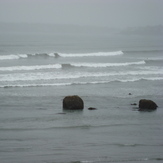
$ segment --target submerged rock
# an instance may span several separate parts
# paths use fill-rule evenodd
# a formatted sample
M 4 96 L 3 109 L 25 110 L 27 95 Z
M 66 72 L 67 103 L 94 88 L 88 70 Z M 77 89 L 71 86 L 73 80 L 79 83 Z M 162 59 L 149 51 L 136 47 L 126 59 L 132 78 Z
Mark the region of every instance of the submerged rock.
M 141 99 L 139 102 L 139 111 L 151 111 L 156 110 L 158 106 L 157 105 L 156 103 L 151 100 Z
M 97 108 L 91 107 L 89 107 L 88 110 L 97 110 Z
M 73 96 L 66 96 L 63 100 L 63 109 L 68 110 L 83 110 L 84 108 L 84 102 L 83 101 L 79 96 L 75 95 Z
M 129 104 L 131 105 L 135 105 L 136 106 L 138 104 L 134 103 Z
M 58 53 L 54 53 L 55 57 L 56 58 L 60 57 Z

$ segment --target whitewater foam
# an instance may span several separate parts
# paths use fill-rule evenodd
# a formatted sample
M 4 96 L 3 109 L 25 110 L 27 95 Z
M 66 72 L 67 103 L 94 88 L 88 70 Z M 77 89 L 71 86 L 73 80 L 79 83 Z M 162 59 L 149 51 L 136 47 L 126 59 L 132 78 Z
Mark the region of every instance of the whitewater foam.
M 86 72 L 70 73 L 64 74 L 66 73 L 60 74 L 62 73 L 46 72 L 28 73 L 23 73 L 5 74 L 1 74 L 0 76 L 0 80 L 1 82 L 5 82 L 14 81 L 12 82 L 19 81 L 28 81 L 51 80 L 55 80 L 64 79 L 66 80 L 71 79 L 88 78 L 94 77 L 95 78 L 105 77 L 109 77 L 111 76 L 117 79 L 121 78 L 121 77 L 125 78 L 124 77 L 128 79 L 128 78 L 132 76 L 136 76 L 140 78 L 142 78 L 141 74 L 142 76 L 143 74 L 143 79 L 146 75 L 146 77 L 149 75 L 162 75 L 163 73 L 163 71 L 154 72 L 154 71 L 129 71 L 125 72 L 109 72 L 111 73 L 104 72 L 96 73 Z M 156 79 L 160 79 L 163 80 L 160 77 Z
M 22 81 L 33 81 L 46 80 L 50 80 L 67 79 L 74 79 L 82 77 L 87 77 L 92 74 L 85 74 L 83 75 L 79 73 L 77 74 L 71 74 L 73 73 L 67 74 L 61 74 L 50 72 L 40 72 L 38 73 L 24 73 L 8 74 L 4 74 L 0 75 L 0 81 L 4 82 L 11 81 L 9 82 Z
M 134 62 L 118 63 L 77 63 L 63 64 L 65 63 L 61 64 L 56 64 L 42 65 L 26 66 L 18 66 L 4 67 L 0 67 L 0 71 L 20 71 L 25 70 L 23 71 L 33 70 L 50 69 L 56 69 L 72 67 L 84 67 L 97 68 L 114 67 L 122 66 L 139 65 L 147 63 L 144 61 L 137 61 L 139 62 Z
M 29 70 L 33 70 L 48 69 L 58 69 L 63 67 L 59 64 L 55 64 L 53 65 L 41 65 L 27 66 L 19 66 L 5 67 L 0 67 L 0 71 L 18 71 L 25 70 L 25 71 Z
M 147 58 L 146 61 L 148 62 L 152 61 L 150 62 L 155 61 L 162 61 L 163 59 L 163 57 L 149 57 L 151 58 Z
M 126 82 L 124 83 L 129 82 L 135 82 L 143 80 L 153 81 L 158 80 L 163 80 L 163 77 L 155 77 L 157 78 L 153 77 L 155 78 L 140 78 L 126 79 L 108 80 L 102 81 L 98 81 L 82 82 L 77 82 L 61 83 L 46 83 L 42 84 L 42 83 L 37 84 L 39 83 L 33 84 L 10 84 L 0 85 L 0 88 L 4 88 L 17 87 L 45 87 L 50 86 L 48 87 L 53 86 L 63 86 L 76 85 L 80 85 L 95 84 L 105 84 L 113 82 L 122 82 L 122 83 Z
M 11 55 L 0 55 L 0 60 L 12 60 L 24 58 L 28 58 L 28 55 L 26 54 L 16 54 L 18 55 L 14 54 L 9 54 Z
M 76 67 L 88 67 L 99 68 L 102 67 L 100 68 L 111 67 L 122 66 L 137 65 L 146 64 L 146 62 L 144 61 L 140 61 L 136 62 L 132 62 L 120 63 L 72 63 L 69 65 Z
M 22 58 L 28 58 L 28 55 L 26 54 L 19 54 L 16 56 L 20 57 L 17 59 Z
M 125 54 L 121 51 L 116 51 L 112 52 L 104 52 L 90 53 L 78 53 L 74 54 L 70 53 L 71 54 L 65 53 L 59 53 L 58 52 L 59 56 L 64 57 L 91 57 L 95 56 L 93 57 L 98 56 L 114 56 L 121 55 Z
M 75 54 L 69 53 L 41 53 L 25 54 L 16 54 L 4 55 L 0 55 L 0 60 L 8 60 L 21 59 L 25 59 L 29 57 L 55 57 L 55 58 L 60 57 L 85 57 L 100 56 L 112 56 L 121 55 L 125 54 L 121 51 L 115 51 L 113 52 L 104 52 L 88 53 L 73 53 Z
M 12 55 L 2 55 L 0 56 L 0 60 L 7 60 L 17 59 L 21 58 L 17 55 L 10 54 Z
M 46 54 L 51 57 L 55 57 L 55 54 L 53 53 L 48 53 L 50 54 Z
M 37 54 L 39 53 L 36 53 L 32 54 L 16 54 L 4 55 L 0 55 L 0 60 L 8 60 L 23 59 L 27 59 L 29 57 L 36 57 L 41 56 L 39 57 L 43 56 L 42 57 L 44 56 L 49 57 L 53 57 L 57 56 L 53 53 L 45 54 L 47 53 L 43 53 Z

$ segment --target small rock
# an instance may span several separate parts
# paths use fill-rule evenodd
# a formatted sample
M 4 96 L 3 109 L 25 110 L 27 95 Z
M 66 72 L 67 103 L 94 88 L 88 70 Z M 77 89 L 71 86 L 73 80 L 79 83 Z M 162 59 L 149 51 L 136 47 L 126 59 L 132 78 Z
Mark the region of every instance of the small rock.
M 97 110 L 97 108 L 91 107 L 89 107 L 88 110 Z
M 61 113 L 55 113 L 58 114 L 67 114 L 63 112 Z
M 136 105 L 134 106 L 138 105 L 135 103 L 131 103 L 131 105 Z

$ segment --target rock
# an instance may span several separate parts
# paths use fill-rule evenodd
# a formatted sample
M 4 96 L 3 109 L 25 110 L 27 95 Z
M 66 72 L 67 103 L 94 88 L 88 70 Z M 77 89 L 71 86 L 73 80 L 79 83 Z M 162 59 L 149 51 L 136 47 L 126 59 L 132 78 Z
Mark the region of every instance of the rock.
M 63 100 L 63 109 L 68 110 L 83 110 L 84 108 L 84 102 L 83 101 L 79 96 L 75 95 L 73 96 L 66 96 Z
M 136 105 L 134 106 L 138 105 L 135 103 L 131 103 L 131 105 Z
M 156 103 L 151 100 L 141 99 L 139 102 L 139 111 L 151 111 L 156 110 L 158 106 L 157 105 Z
M 58 53 L 54 53 L 55 57 L 56 58 L 60 57 Z
M 97 110 L 97 109 L 93 107 L 89 107 L 88 110 Z
M 132 95 L 130 92 L 128 95 Z
M 67 114 L 63 112 L 59 113 L 55 113 L 58 114 Z

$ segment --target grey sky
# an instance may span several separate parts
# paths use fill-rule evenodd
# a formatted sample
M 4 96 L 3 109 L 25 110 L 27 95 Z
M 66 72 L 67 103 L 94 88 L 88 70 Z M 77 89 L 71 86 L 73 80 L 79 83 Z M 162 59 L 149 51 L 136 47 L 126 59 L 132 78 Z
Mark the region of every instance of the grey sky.
M 0 0 L 0 22 L 14 22 L 41 23 L 64 24 L 90 25 L 102 26 L 115 27 L 124 27 L 139 26 L 156 25 L 163 24 L 163 0 Z

